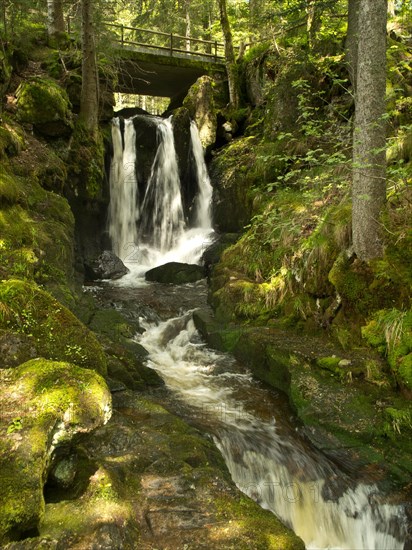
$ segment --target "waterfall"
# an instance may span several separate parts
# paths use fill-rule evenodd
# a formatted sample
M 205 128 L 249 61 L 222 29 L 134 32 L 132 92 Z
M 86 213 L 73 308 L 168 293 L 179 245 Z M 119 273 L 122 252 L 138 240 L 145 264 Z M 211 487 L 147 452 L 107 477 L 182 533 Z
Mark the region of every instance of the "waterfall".
M 198 188 L 198 193 L 195 199 L 195 220 L 198 226 L 204 228 L 211 228 L 211 215 L 210 210 L 213 191 L 204 158 L 204 153 L 196 123 L 192 121 L 190 126 L 192 150 L 197 170 Z
M 142 205 L 142 214 L 140 228 L 140 235 L 156 249 L 163 253 L 172 249 L 181 236 L 184 228 L 184 218 L 179 175 L 178 166 L 174 142 L 173 130 L 171 120 L 159 120 L 157 128 L 158 140 L 158 147 Z
M 126 257 L 130 246 L 137 242 L 137 228 L 136 224 L 139 217 L 138 198 L 138 191 L 135 168 L 136 158 L 135 145 L 135 131 L 132 119 L 125 120 L 124 133 L 124 148 L 119 118 L 115 118 L 112 125 L 113 156 L 110 173 L 110 189 L 109 222 L 109 234 L 112 240 L 114 252 L 122 259 Z
M 191 408 L 193 417 L 200 419 L 201 427 L 211 433 L 226 462 L 233 479 L 240 489 L 264 507 L 274 513 L 303 539 L 308 549 L 371 550 L 402 550 L 406 534 L 406 519 L 403 507 L 384 503 L 376 484 L 354 483 L 323 455 L 300 439 L 292 427 L 288 425 L 271 402 L 267 390 L 261 387 L 245 372 L 236 368 L 234 360 L 226 355 L 206 348 L 200 340 L 190 314 L 157 324 L 141 322 L 147 331 L 137 339 L 149 352 L 149 365 L 159 373 L 176 396 Z M 256 414 L 251 407 L 251 402 L 258 404 Z
M 110 177 L 109 233 L 114 251 L 136 275 L 140 276 L 149 268 L 171 261 L 198 263 L 205 248 L 211 241 L 212 230 L 211 225 L 210 206 L 212 190 L 196 125 L 193 121 L 190 126 L 191 150 L 195 164 L 197 192 L 194 201 L 194 227 L 188 228 L 186 224 L 172 122 L 172 118 L 149 117 L 156 126 L 157 140 L 157 148 L 151 168 L 150 176 L 144 186 L 144 192 L 139 196 L 136 169 L 141 161 L 136 145 L 135 117 L 130 119 L 125 119 L 123 136 L 119 117 L 112 120 L 113 155 L 111 164 Z

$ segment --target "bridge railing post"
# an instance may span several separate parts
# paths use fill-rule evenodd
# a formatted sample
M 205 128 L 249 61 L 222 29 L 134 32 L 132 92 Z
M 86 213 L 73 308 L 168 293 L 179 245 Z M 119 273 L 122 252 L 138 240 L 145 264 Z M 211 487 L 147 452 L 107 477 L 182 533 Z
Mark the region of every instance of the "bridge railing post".
M 125 46 L 124 45 L 124 27 L 122 23 L 121 25 L 121 47 Z
M 170 33 L 170 56 L 173 56 L 173 33 Z
M 214 44 L 215 56 L 215 62 L 217 62 L 218 54 L 218 44 L 216 40 Z

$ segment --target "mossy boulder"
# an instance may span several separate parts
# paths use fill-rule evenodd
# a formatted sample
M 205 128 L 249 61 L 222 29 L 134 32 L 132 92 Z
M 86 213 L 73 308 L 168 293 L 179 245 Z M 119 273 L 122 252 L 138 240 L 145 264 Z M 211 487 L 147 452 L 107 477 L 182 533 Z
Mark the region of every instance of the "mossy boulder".
M 190 118 L 195 121 L 199 131 L 200 141 L 205 149 L 214 144 L 216 140 L 217 122 L 217 111 L 215 103 L 214 90 L 215 82 L 210 76 L 204 75 L 197 80 L 190 89 L 182 105 L 188 110 Z
M 70 104 L 67 94 L 64 89 L 59 86 L 55 80 L 37 77 L 30 80 L 24 81 L 19 87 L 16 93 L 17 99 L 17 116 L 20 121 L 24 123 L 32 124 L 37 132 L 43 135 L 50 137 L 54 137 L 65 136 L 71 133 L 72 127 Z
M 362 329 L 362 335 L 370 345 L 374 347 L 384 356 L 386 356 L 390 367 L 399 385 L 408 395 L 412 397 L 412 310 L 401 311 L 395 308 L 388 310 L 379 310 Z
M 71 312 L 48 293 L 35 284 L 27 281 L 13 279 L 0 282 L 0 299 L 2 306 L 0 313 L 0 328 L 19 334 L 25 335 L 27 340 L 35 347 L 37 355 L 49 359 L 61 361 L 69 361 L 79 366 L 95 370 L 102 374 L 106 374 L 106 358 L 103 350 L 93 333 L 86 328 Z
M 90 431 L 107 422 L 111 414 L 111 398 L 110 393 L 103 379 L 96 373 L 65 362 L 56 362 L 38 358 L 14 368 L 0 371 L 0 397 L 2 412 L 0 427 L 2 434 L 0 446 L 0 542 L 4 543 L 10 540 L 17 540 L 26 533 L 36 529 L 44 513 L 45 507 L 43 495 L 43 489 L 52 455 L 56 448 L 71 441 L 76 434 Z

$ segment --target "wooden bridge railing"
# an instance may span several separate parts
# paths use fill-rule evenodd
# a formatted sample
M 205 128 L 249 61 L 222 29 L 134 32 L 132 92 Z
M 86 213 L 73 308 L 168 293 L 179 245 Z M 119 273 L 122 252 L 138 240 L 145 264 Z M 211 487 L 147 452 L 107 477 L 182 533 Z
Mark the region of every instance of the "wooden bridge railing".
M 153 53 L 159 52 L 173 56 L 180 56 L 184 55 L 191 58 L 206 59 L 216 63 L 224 61 L 224 44 L 216 41 L 193 38 L 175 34 L 112 23 L 106 23 L 103 24 L 109 32 L 111 39 L 115 42 L 119 43 L 121 47 L 134 48 L 141 51 L 149 51 Z M 67 23 L 69 35 L 72 31 L 72 27 L 70 18 Z
M 126 47 L 147 48 L 151 50 L 160 50 L 167 53 L 171 56 L 178 54 L 185 54 L 191 57 L 206 57 L 215 62 L 224 60 L 224 44 L 215 41 L 199 39 L 176 34 L 140 28 L 136 28 L 127 26 L 110 23 L 105 24 L 109 29 L 114 29 L 115 41 L 120 43 L 121 47 Z

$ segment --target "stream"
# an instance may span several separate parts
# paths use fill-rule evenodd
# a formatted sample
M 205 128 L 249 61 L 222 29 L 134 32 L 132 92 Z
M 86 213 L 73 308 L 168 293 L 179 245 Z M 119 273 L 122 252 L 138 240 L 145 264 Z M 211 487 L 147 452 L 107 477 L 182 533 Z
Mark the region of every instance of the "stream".
M 114 244 L 113 248 L 130 269 L 130 273 L 118 281 L 106 284 L 104 290 L 113 302 L 130 311 L 138 304 L 135 312 L 144 331 L 134 337 L 149 353 L 147 365 L 159 373 L 170 391 L 177 410 L 205 433 L 209 434 L 222 454 L 233 479 L 239 488 L 263 507 L 270 510 L 303 539 L 308 549 L 403 550 L 406 533 L 406 519 L 403 507 L 387 503 L 375 484 L 356 482 L 302 437 L 285 396 L 258 383 L 247 370 L 231 356 L 208 348 L 199 336 L 192 318 L 193 309 L 205 306 L 207 289 L 204 281 L 180 286 L 144 282 L 144 273 L 151 267 L 171 261 L 198 263 L 205 248 L 213 239 L 209 209 L 211 190 L 203 160 L 201 146 L 192 125 L 193 154 L 198 166 L 198 190 L 194 204 L 196 211 L 194 227 L 186 227 L 179 189 L 170 120 L 158 119 L 159 146 L 144 197 L 137 197 L 134 177 L 125 177 L 127 163 L 138 163 L 134 143 L 134 121 L 130 119 L 125 121 L 123 139 L 118 119 L 113 122 L 114 157 L 112 162 L 111 185 L 110 234 Z M 158 218 L 162 212 L 167 220 Z

